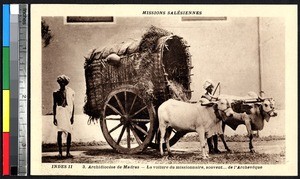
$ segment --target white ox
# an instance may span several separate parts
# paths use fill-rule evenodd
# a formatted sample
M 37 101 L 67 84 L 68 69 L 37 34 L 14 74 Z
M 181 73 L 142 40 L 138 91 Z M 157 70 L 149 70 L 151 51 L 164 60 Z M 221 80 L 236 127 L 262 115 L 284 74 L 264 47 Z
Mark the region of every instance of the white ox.
M 230 105 L 227 100 L 221 99 L 212 107 L 201 106 L 201 103 L 188 103 L 171 99 L 169 99 L 161 105 L 158 109 L 159 129 L 161 134 L 160 139 L 160 154 L 163 155 L 163 140 L 165 135 L 166 147 L 167 145 L 168 154 L 171 155 L 169 140 L 171 134 L 172 128 L 179 132 L 187 133 L 190 132 L 197 132 L 199 136 L 200 142 L 200 146 L 202 147 L 202 151 L 203 159 L 209 158 L 206 146 L 206 138 L 205 133 L 209 131 L 212 126 L 216 125 L 219 120 L 216 116 L 215 112 L 221 111 L 226 112 L 226 110 L 230 108 Z

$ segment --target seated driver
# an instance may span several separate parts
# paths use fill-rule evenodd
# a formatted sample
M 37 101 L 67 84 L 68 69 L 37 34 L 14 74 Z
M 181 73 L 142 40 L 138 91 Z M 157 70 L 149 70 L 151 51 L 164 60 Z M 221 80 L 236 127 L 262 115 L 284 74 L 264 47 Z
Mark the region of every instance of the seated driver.
M 201 96 L 201 101 L 200 99 L 201 104 L 205 106 L 209 106 L 213 104 L 212 101 L 217 100 L 218 98 L 214 96 L 213 96 L 214 84 L 212 81 L 213 80 L 206 80 L 203 86 L 203 87 L 206 91 L 206 93 L 205 94 Z

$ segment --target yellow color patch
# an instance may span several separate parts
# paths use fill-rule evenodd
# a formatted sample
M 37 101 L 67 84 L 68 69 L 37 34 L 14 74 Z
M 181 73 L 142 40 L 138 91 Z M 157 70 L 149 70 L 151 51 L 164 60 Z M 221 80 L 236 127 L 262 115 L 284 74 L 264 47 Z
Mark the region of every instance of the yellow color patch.
M 3 90 L 3 132 L 9 132 L 10 126 L 10 91 L 8 90 Z

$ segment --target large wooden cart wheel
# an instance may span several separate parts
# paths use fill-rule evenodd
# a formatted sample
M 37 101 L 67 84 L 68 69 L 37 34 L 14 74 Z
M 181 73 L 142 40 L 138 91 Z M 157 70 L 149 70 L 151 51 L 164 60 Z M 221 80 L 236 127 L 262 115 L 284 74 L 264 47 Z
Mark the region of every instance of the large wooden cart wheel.
M 152 103 L 149 104 L 144 101 L 142 96 L 139 95 L 137 88 L 131 85 L 127 85 L 116 89 L 110 93 L 106 99 L 102 113 L 101 121 L 100 123 L 103 134 L 106 140 L 111 147 L 121 153 L 130 154 L 142 152 L 149 144 L 152 140 L 154 135 L 155 113 Z

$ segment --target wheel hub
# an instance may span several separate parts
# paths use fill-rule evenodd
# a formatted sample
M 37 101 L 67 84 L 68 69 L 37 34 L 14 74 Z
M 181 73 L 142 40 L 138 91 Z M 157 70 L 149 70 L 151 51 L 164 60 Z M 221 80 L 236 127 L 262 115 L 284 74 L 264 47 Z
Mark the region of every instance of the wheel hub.
M 122 122 L 125 124 L 129 124 L 131 121 L 131 117 L 130 119 L 129 115 L 123 115 L 121 118 Z

